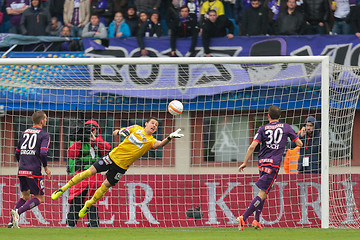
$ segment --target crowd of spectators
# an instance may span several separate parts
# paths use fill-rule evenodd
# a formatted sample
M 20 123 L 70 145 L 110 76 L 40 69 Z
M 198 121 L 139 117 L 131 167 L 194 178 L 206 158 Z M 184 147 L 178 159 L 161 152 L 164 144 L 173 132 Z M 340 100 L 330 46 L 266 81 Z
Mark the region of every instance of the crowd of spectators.
M 66 33 L 70 29 L 70 37 L 80 38 L 89 37 L 102 39 L 114 37 L 121 38 L 136 37 L 142 54 L 147 54 L 143 38 L 150 37 L 171 36 L 171 55 L 176 56 L 176 38 L 192 37 L 191 46 L 189 50 L 190 56 L 194 51 L 198 36 L 202 36 L 205 54 L 210 56 L 209 43 L 210 37 L 225 37 L 232 38 L 234 34 L 242 36 L 261 35 L 292 35 L 315 34 L 354 34 L 360 39 L 360 0 L 203 0 L 82 0 L 1 0 L 0 32 L 37 36 L 63 36 L 63 27 Z

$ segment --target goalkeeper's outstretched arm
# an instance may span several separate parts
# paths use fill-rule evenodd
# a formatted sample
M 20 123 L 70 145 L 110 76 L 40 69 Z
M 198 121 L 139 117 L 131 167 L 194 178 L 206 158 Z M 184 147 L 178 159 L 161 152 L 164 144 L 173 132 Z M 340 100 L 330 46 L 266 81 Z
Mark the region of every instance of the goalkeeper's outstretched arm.
M 178 133 L 182 130 L 180 128 L 178 129 L 174 132 L 172 133 L 166 138 L 161 141 L 156 141 L 154 145 L 154 149 L 155 147 L 156 149 L 164 146 L 170 142 L 173 138 L 180 138 L 184 136 L 185 135 Z

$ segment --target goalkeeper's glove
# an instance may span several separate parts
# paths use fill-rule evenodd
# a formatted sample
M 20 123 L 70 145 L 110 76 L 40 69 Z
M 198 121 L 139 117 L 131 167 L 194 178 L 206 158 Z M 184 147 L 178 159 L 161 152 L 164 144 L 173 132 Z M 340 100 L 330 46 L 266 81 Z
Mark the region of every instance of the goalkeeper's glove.
M 178 133 L 182 130 L 180 128 L 178 129 L 174 132 L 170 134 L 167 138 L 169 141 L 173 139 L 174 138 L 180 138 L 184 136 L 184 134 L 182 134 Z
M 120 135 L 124 137 L 126 137 L 130 135 L 130 131 L 128 129 L 124 128 L 125 129 L 122 129 L 118 131 L 118 135 Z

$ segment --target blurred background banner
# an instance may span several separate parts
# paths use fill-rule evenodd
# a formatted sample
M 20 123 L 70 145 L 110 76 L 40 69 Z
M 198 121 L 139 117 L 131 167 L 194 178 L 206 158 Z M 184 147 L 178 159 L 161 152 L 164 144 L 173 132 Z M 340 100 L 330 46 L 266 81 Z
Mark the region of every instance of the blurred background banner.
M 360 50 L 359 39 L 354 35 L 303 35 L 301 36 L 264 36 L 234 37 L 233 39 L 221 38 L 212 38 L 211 45 L 212 55 L 217 56 L 287 56 L 296 55 L 300 56 L 331 55 L 331 61 L 339 64 L 357 66 L 359 65 L 359 48 Z M 99 44 L 91 44 L 94 40 L 83 40 L 84 48 L 85 52 L 102 55 L 120 56 L 129 57 L 139 57 L 140 55 L 137 41 L 135 37 L 129 38 L 111 38 L 107 41 L 109 45 L 104 53 L 90 50 L 104 50 L 103 46 Z M 170 56 L 170 37 L 160 37 L 158 38 L 144 38 L 146 48 L 149 52 L 149 57 L 161 57 Z M 183 39 L 179 38 L 177 41 L 177 56 L 188 56 L 188 50 L 190 47 L 191 39 Z M 196 50 L 196 56 L 200 57 L 204 56 L 201 37 L 198 38 Z
M 62 37 L 44 36 L 28 36 L 17 34 L 4 33 L 0 33 L 0 48 L 9 47 L 10 47 L 14 45 L 27 45 L 39 43 L 43 42 L 47 42 L 51 43 L 52 42 L 61 42 L 66 40 L 67 39 Z

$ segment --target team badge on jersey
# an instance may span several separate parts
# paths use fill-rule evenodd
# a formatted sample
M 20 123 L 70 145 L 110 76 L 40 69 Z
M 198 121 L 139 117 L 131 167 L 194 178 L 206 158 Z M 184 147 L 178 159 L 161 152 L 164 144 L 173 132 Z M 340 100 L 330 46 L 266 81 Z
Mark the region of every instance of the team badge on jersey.
M 136 133 L 140 135 L 142 137 L 142 141 L 144 144 L 147 140 L 147 138 L 142 134 L 142 130 L 137 130 Z

